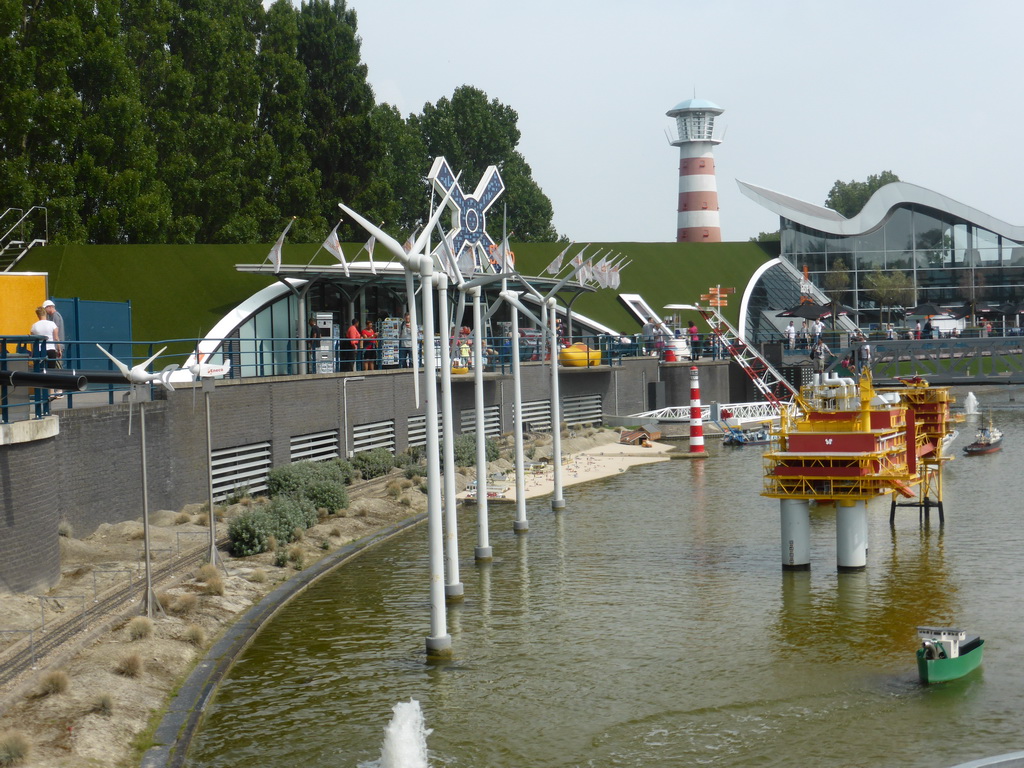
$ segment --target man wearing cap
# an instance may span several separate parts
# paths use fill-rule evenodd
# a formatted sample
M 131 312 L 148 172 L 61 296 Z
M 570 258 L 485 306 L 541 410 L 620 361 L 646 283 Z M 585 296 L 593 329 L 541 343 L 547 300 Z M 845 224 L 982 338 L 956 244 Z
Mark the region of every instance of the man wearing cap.
M 62 341 L 66 340 L 64 321 L 62 316 L 57 310 L 53 301 L 48 299 L 44 301 L 42 306 L 46 313 L 48 319 L 56 324 L 59 333 L 58 338 Z M 62 357 L 62 349 L 61 345 L 57 345 L 57 352 L 58 358 Z

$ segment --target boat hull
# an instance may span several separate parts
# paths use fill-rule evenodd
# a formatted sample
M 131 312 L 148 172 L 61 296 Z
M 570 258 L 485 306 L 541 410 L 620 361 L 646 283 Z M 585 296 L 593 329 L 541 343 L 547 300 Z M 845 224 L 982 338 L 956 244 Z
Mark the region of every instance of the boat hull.
M 558 361 L 562 366 L 573 367 L 587 367 L 599 365 L 601 360 L 601 354 L 600 350 L 591 349 L 586 345 L 582 343 L 576 343 L 561 350 L 558 355 Z
M 925 652 L 923 648 L 917 650 L 917 660 L 919 676 L 922 683 L 927 684 L 945 682 L 960 678 L 977 668 L 982 663 L 984 640 L 979 640 L 976 646 L 955 658 L 929 660 L 925 658 Z
M 973 443 L 963 448 L 964 453 L 969 456 L 976 455 L 983 455 L 993 453 L 1002 449 L 1002 440 L 995 443 Z

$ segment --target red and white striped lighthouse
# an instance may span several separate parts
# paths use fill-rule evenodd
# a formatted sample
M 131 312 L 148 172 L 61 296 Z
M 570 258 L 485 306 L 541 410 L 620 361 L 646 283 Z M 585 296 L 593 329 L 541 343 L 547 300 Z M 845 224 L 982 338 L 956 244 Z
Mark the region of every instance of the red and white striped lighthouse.
M 705 452 L 702 420 L 702 410 L 699 383 L 699 371 L 697 366 L 690 366 L 690 414 L 689 447 L 690 453 L 701 453 Z
M 721 242 L 719 207 L 713 152 L 714 145 L 722 142 L 714 137 L 714 120 L 724 110 L 709 101 L 695 98 L 682 102 L 666 113 L 676 120 L 676 139 L 669 141 L 680 150 L 677 242 Z

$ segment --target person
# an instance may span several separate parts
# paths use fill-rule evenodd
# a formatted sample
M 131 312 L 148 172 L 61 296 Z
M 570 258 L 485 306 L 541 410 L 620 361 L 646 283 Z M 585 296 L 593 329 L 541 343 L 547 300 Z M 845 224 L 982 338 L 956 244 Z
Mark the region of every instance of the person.
M 811 345 L 811 330 L 806 319 L 802 320 L 801 334 L 802 344 L 802 349 L 809 349 Z
M 653 316 L 642 326 L 642 336 L 644 348 L 644 354 L 649 355 L 654 355 L 657 351 L 655 347 L 655 342 L 657 329 Z
M 926 320 L 923 330 L 924 332 L 924 338 L 929 339 L 933 338 L 933 328 L 930 319 Z
M 362 349 L 363 371 L 372 371 L 376 370 L 377 351 L 377 336 L 372 323 L 368 322 L 362 332 Z
M 44 301 L 42 306 L 46 313 L 48 319 L 57 325 L 59 339 L 66 342 L 67 338 L 64 321 L 62 316 L 57 310 L 53 301 L 48 299 Z M 63 350 L 62 345 L 57 345 L 58 358 L 63 358 Z
M 47 318 L 47 313 L 44 307 L 39 307 L 35 310 L 37 319 L 30 329 L 30 335 L 42 337 L 46 340 L 44 346 L 47 360 L 46 367 L 51 370 L 60 368 L 59 359 L 60 355 L 59 342 L 61 338 L 58 325 L 53 321 Z M 59 390 L 54 390 L 48 399 L 51 401 L 63 398 L 63 393 Z
M 814 344 L 817 345 L 819 341 L 820 341 L 825 329 L 825 325 L 823 321 L 819 318 L 814 321 Z
M 917 321 L 914 332 L 916 340 L 920 340 L 922 336 L 922 327 L 920 321 Z
M 812 348 L 810 356 L 814 362 L 815 368 L 818 373 L 823 373 L 827 365 L 828 359 L 832 352 L 821 338 L 819 337 Z
M 320 338 L 323 336 L 326 329 L 321 329 L 318 325 L 315 317 L 311 316 L 308 322 L 308 359 L 311 364 L 315 364 L 317 357 L 317 353 L 320 347 Z M 314 367 L 313 372 L 316 372 Z
M 858 337 L 859 346 L 857 351 L 858 367 L 861 372 L 870 368 L 871 362 L 871 350 L 870 345 L 863 333 L 860 333 Z
M 790 320 L 789 324 L 786 329 L 786 334 L 789 350 L 794 350 L 796 346 L 796 337 L 797 333 L 793 320 Z
M 399 332 L 399 366 L 402 368 L 411 368 L 412 334 L 410 315 L 406 314 Z
M 892 323 L 887 324 L 886 337 L 889 340 L 895 340 L 896 337 L 894 327 Z
M 346 333 L 346 338 L 348 346 L 347 353 L 347 358 L 342 370 L 349 371 L 361 370 L 361 331 L 359 327 L 359 323 L 353 318 Z
M 700 343 L 700 334 L 694 320 L 688 321 L 687 331 L 690 343 L 690 360 L 695 361 L 699 359 Z

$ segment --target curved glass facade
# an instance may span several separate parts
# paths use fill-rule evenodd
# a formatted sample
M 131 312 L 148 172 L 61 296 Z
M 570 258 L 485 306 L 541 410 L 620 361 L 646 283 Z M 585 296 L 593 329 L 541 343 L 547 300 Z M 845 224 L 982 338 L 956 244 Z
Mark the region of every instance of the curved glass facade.
M 781 255 L 800 271 L 806 266 L 811 281 L 823 291 L 827 272 L 840 268 L 850 272 L 849 288 L 844 297 L 845 302 L 856 308 L 869 309 L 878 306 L 868 293 L 865 277 L 876 270 L 908 272 L 914 282 L 916 303 L 931 302 L 948 306 L 973 301 L 998 303 L 1024 301 L 1024 245 L 945 212 L 910 204 L 892 210 L 881 226 L 870 232 L 854 236 L 829 235 L 781 217 Z

